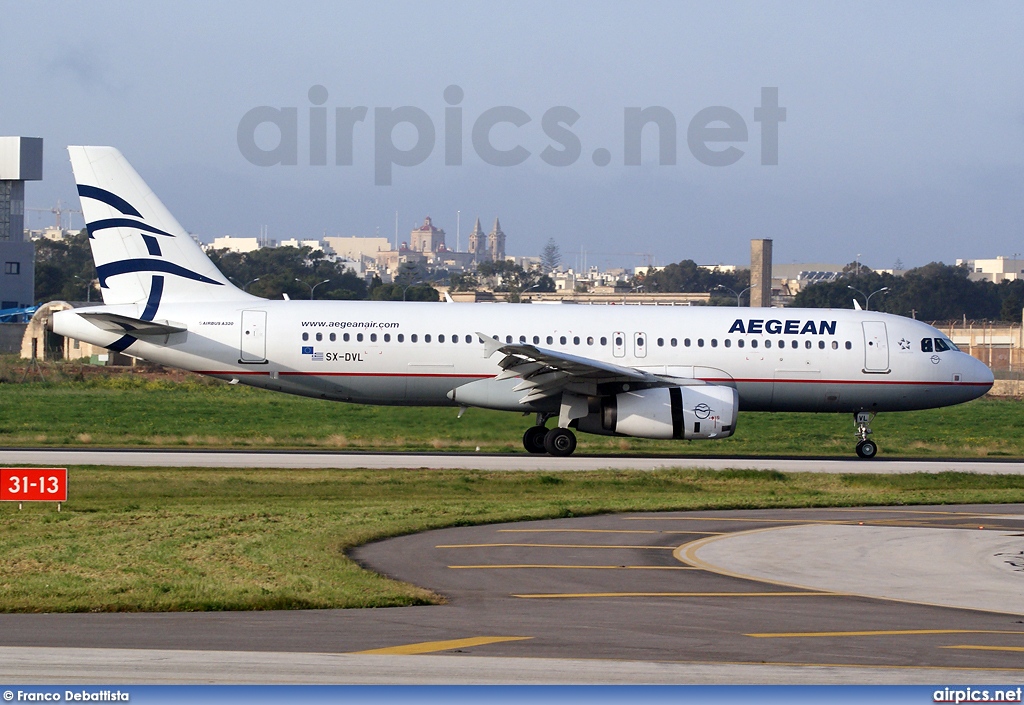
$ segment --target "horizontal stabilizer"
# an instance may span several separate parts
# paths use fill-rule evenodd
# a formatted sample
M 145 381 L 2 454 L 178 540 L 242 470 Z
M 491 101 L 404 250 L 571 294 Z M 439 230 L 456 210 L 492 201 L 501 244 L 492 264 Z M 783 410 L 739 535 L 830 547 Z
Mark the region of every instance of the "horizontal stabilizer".
M 186 332 L 187 328 L 182 324 L 175 324 L 168 321 L 147 321 L 118 314 L 103 312 L 86 312 L 77 312 L 81 317 L 100 328 L 109 332 L 120 335 L 129 334 L 136 337 L 157 336 L 164 336 L 174 333 Z

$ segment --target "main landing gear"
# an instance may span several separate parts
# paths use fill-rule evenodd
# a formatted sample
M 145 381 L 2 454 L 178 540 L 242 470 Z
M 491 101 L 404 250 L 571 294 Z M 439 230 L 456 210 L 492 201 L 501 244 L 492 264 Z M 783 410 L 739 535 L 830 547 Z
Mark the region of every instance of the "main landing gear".
M 856 446 L 856 452 L 858 456 L 863 459 L 872 459 L 878 454 L 878 447 L 876 443 L 867 438 L 872 432 L 870 427 L 870 423 L 875 414 L 870 412 L 862 412 L 855 412 L 855 422 L 857 429 L 856 434 L 859 440 Z
M 534 454 L 546 453 L 558 457 L 565 457 L 570 455 L 575 451 L 577 444 L 576 436 L 569 429 L 561 428 L 547 429 L 544 424 L 550 416 L 542 414 L 537 414 L 537 424 L 526 430 L 523 437 L 523 445 L 528 452 Z

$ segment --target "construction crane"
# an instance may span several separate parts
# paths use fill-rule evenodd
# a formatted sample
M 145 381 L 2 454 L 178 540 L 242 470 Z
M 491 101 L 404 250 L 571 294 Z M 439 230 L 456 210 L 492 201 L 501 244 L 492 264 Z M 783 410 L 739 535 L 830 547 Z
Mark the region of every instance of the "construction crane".
M 26 210 L 43 213 L 47 212 L 55 214 L 55 228 L 59 231 L 63 231 L 63 217 L 65 213 L 69 214 L 68 223 L 70 229 L 70 214 L 75 213 L 81 214 L 83 212 L 78 209 L 64 208 L 60 200 L 58 200 L 56 206 L 48 209 L 40 208 L 27 208 Z

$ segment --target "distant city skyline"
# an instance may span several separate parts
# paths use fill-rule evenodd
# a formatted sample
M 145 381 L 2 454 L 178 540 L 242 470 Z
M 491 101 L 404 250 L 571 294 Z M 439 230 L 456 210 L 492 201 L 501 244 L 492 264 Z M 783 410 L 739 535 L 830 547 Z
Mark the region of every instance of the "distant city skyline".
M 111 144 L 124 153 L 186 229 L 209 241 L 220 235 L 257 236 L 264 225 L 274 239 L 393 234 L 396 210 L 404 234 L 427 215 L 452 234 L 459 210 L 464 221 L 500 213 L 509 255 L 536 255 L 553 238 L 569 263 L 584 249 L 590 262 L 604 266 L 678 262 L 743 264 L 752 238 L 773 238 L 776 263 L 862 261 L 875 268 L 1016 255 L 1024 250 L 1024 197 L 1024 7 L 1011 3 L 960 4 L 760 3 L 522 3 L 499 7 L 457 2 L 435 5 L 401 2 L 378 5 L 314 3 L 286 7 L 268 3 L 145 5 L 6 3 L 4 44 L 12 66 L 0 75 L 0 134 L 44 137 L 44 180 L 28 186 L 26 206 L 77 206 L 65 144 Z M 296 165 L 257 166 L 239 149 L 242 118 L 259 106 L 296 110 Z M 638 109 L 662 108 L 645 116 L 675 122 L 674 165 L 656 123 L 643 128 L 639 166 L 629 126 Z M 766 87 L 778 90 L 777 166 L 765 159 Z M 382 127 L 387 119 L 391 185 L 379 185 Z M 734 148 L 743 154 L 730 166 L 709 166 L 701 145 L 715 153 Z M 270 124 L 261 124 L 252 133 L 258 148 L 271 151 L 280 139 Z M 424 115 L 435 133 L 429 154 L 398 155 L 421 147 Z M 40 229 L 53 220 L 33 213 L 27 226 Z M 717 126 L 726 142 L 707 141 Z

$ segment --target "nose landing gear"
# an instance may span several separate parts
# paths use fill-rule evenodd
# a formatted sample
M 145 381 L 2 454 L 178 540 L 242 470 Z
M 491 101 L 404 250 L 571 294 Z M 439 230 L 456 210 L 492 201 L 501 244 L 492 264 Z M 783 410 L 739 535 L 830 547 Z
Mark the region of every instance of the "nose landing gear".
M 872 432 L 869 424 L 875 415 L 873 412 L 855 412 L 855 424 L 857 428 L 856 435 L 859 440 L 856 445 L 856 452 L 858 456 L 863 459 L 872 459 L 878 454 L 878 447 L 876 443 L 867 438 Z

